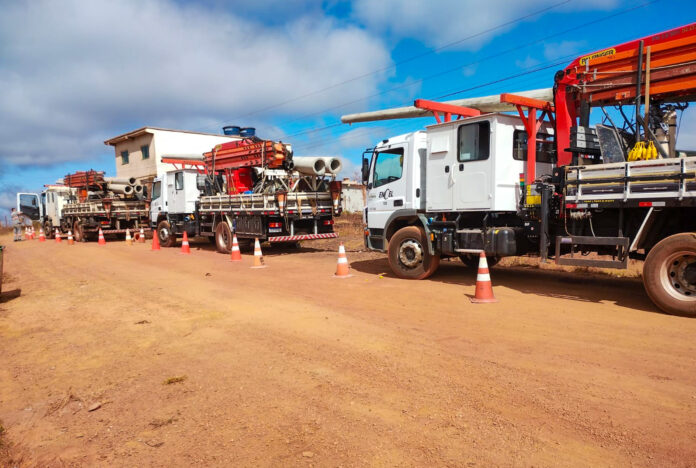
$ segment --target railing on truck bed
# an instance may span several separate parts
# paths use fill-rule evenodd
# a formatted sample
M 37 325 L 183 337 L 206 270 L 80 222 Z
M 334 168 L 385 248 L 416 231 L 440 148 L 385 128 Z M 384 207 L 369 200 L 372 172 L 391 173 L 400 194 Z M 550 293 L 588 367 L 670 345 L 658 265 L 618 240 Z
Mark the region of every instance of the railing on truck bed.
M 225 195 L 205 196 L 200 198 L 200 212 L 216 212 L 240 214 L 271 215 L 281 213 L 276 195 L 270 194 L 239 194 L 237 195 Z M 311 216 L 321 213 L 332 213 L 333 204 L 331 192 L 287 192 L 286 196 L 284 213 L 300 216 Z
M 63 216 L 98 216 L 122 218 L 130 219 L 140 217 L 149 217 L 149 208 L 147 202 L 136 200 L 123 201 L 125 200 L 100 200 L 80 203 L 69 203 L 65 205 L 62 210 Z
M 567 208 L 594 208 L 593 202 L 602 207 L 612 204 L 647 206 L 662 206 L 679 203 L 685 204 L 696 202 L 696 157 L 687 157 L 592 165 L 566 167 L 566 181 L 565 200 Z

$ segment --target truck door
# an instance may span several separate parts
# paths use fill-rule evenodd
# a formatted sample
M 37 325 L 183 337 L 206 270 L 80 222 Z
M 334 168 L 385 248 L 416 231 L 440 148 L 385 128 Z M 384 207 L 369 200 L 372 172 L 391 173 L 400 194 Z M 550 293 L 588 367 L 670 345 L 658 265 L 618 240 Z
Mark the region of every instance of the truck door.
M 367 202 L 368 216 L 368 228 L 384 229 L 389 216 L 395 211 L 403 207 L 406 196 L 406 184 L 403 175 L 405 147 L 401 146 L 378 149 L 373 153 L 371 174 L 368 184 L 368 198 Z
M 490 156 L 491 126 L 489 121 L 478 122 L 460 125 L 457 130 L 457 144 L 456 159 L 452 168 L 452 178 L 453 188 L 452 192 L 454 208 L 458 210 L 481 210 L 490 208 L 492 203 L 492 166 Z
M 163 207 L 164 197 L 162 197 L 162 180 L 156 178 L 153 183 L 152 189 L 150 215 L 151 224 L 154 228 L 158 220 L 159 214 L 163 211 Z
M 33 221 L 40 221 L 43 214 L 43 208 L 40 202 L 39 195 L 35 193 L 17 193 L 17 210 L 24 214 L 29 219 Z
M 178 213 L 176 214 L 186 213 L 186 201 L 185 180 L 183 171 L 175 171 L 173 175 L 172 179 L 168 185 L 168 211 L 171 213 Z

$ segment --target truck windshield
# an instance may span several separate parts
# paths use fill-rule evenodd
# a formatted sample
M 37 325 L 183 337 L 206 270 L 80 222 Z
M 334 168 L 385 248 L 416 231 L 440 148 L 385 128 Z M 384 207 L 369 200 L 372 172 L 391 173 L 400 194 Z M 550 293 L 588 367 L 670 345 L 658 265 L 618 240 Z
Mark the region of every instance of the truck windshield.
M 379 151 L 375 153 L 376 160 L 374 166 L 373 187 L 378 187 L 400 179 L 402 175 L 404 148 L 394 148 L 387 150 Z
M 157 181 L 153 183 L 152 192 L 152 198 L 153 200 L 159 198 L 161 193 L 161 181 Z

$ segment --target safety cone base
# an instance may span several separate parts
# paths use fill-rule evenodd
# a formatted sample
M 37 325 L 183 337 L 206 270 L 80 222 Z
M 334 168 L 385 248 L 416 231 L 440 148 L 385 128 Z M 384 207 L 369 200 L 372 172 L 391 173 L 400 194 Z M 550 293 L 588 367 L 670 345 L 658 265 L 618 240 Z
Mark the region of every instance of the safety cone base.
M 471 297 L 470 300 L 473 303 L 496 303 L 499 301 L 495 298 L 479 299 L 478 299 L 474 297 Z
M 332 278 L 337 279 L 343 279 L 353 277 L 353 275 L 351 274 L 344 275 L 340 275 L 334 274 L 332 277 Z

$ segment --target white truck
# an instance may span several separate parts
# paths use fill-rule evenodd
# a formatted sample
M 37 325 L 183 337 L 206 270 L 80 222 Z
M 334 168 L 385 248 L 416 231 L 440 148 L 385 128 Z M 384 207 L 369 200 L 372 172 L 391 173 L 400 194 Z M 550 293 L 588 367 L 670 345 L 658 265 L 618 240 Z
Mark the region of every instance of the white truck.
M 629 259 L 644 260 L 643 281 L 648 296 L 664 312 L 696 317 L 696 158 L 692 153 L 676 151 L 677 115 L 696 94 L 696 78 L 689 53 L 696 45 L 696 23 L 578 58 L 556 74 L 553 89 L 466 99 L 445 103 L 417 100 L 415 106 L 343 116 L 345 123 L 434 115 L 439 123 L 419 131 L 382 140 L 363 158 L 363 179 L 367 184 L 367 206 L 364 213 L 366 248 L 388 253 L 390 268 L 401 278 L 423 279 L 434 273 L 442 257 L 458 257 L 472 267 L 483 250 L 491 265 L 504 256 L 534 255 L 564 265 L 626 269 Z M 623 106 L 634 106 L 635 122 L 628 118 Z M 652 46 L 652 71 L 642 61 L 650 51 Z M 602 117 L 591 120 L 591 110 L 603 110 Z M 647 89 L 651 93 L 646 106 L 641 106 Z M 614 125 L 615 118 L 624 118 L 623 126 Z M 619 107 L 607 113 L 604 106 Z M 499 111 L 518 111 L 513 116 Z

